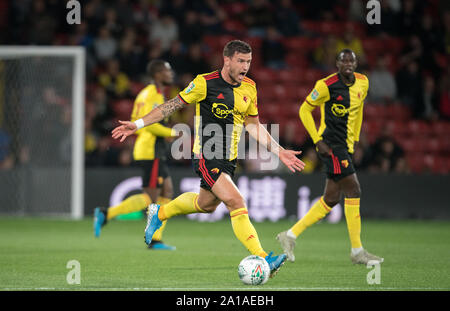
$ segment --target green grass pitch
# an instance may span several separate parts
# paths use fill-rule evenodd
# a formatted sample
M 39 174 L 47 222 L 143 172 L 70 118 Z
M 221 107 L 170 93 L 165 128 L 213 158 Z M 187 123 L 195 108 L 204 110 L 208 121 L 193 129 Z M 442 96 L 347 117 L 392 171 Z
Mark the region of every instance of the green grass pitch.
M 213 223 L 203 223 L 178 217 L 169 221 L 165 232 L 164 241 L 177 247 L 176 251 L 153 251 L 147 249 L 143 239 L 144 220 L 124 221 L 111 221 L 103 230 L 100 238 L 94 238 L 91 218 L 80 221 L 56 220 L 36 218 L 0 218 L 0 290 L 156 290 L 171 291 L 194 290 L 267 290 L 274 291 L 325 290 L 329 291 L 340 290 L 450 290 L 450 223 L 441 221 L 363 221 L 362 234 L 363 244 L 368 251 L 384 257 L 385 261 L 380 268 L 380 284 L 367 284 L 367 275 L 372 269 L 362 265 L 352 265 L 349 258 L 350 248 L 345 221 L 338 224 L 320 223 L 308 229 L 297 241 L 296 263 L 286 262 L 276 277 L 261 286 L 251 287 L 241 283 L 237 274 L 237 265 L 248 253 L 234 236 L 229 219 Z M 284 220 L 276 223 L 266 222 L 254 223 L 265 251 L 274 250 L 277 255 L 281 250 L 275 235 L 291 226 L 293 221 Z M 77 260 L 80 264 L 81 284 L 68 285 L 66 277 L 70 270 L 66 264 L 71 260 Z

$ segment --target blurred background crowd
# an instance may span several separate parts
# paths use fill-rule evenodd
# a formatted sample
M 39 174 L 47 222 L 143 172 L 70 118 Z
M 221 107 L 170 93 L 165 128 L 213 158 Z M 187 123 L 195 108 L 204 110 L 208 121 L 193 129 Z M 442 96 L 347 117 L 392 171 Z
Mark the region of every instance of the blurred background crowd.
M 443 0 L 381 0 L 381 24 L 368 25 L 366 19 L 368 11 L 365 0 L 305 1 L 283 0 L 250 0 L 244 1 L 222 0 L 91 0 L 81 1 L 81 25 L 69 25 L 66 20 L 68 9 L 58 0 L 0 0 L 0 45 L 53 45 L 84 46 L 87 50 L 85 140 L 86 166 L 91 167 L 98 166 L 119 167 L 132 165 L 132 138 L 121 144 L 111 139 L 110 132 L 117 124 L 118 119 L 129 120 L 135 96 L 149 81 L 146 72 L 146 64 L 153 59 L 159 58 L 169 61 L 176 75 L 176 83 L 165 91 L 167 98 L 173 97 L 197 75 L 222 68 L 222 46 L 231 39 L 240 39 L 252 44 L 253 60 L 248 76 L 257 82 L 260 118 L 262 123 L 279 124 L 281 145 L 303 151 L 302 159 L 308 164 L 305 173 L 317 171 L 320 167 L 314 148 L 298 117 L 299 106 L 314 86 L 314 82 L 335 71 L 335 55 L 346 46 L 356 52 L 359 60 L 358 71 L 367 75 L 370 82 L 369 96 L 366 101 L 361 139 L 355 150 L 354 158 L 358 171 L 380 172 L 448 174 L 450 170 L 450 2 Z M 9 139 L 7 133 L 0 128 L 0 168 L 7 168 L 20 163 L 8 154 Z M 193 107 L 188 107 L 174 114 L 170 124 L 183 122 L 192 126 Z M 240 161 L 240 168 L 252 172 L 252 162 Z M 172 161 L 173 166 L 189 166 L 191 161 Z M 320 117 L 316 108 L 315 117 Z

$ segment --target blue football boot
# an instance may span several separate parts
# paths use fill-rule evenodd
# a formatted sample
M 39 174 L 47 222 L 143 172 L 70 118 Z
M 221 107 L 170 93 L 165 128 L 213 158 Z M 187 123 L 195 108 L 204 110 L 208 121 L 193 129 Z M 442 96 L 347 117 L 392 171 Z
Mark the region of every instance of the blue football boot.
M 282 254 L 277 256 L 272 256 L 273 252 L 270 252 L 265 258 L 265 259 L 269 265 L 270 269 L 270 278 L 274 277 L 286 260 L 287 258 L 286 254 Z
M 106 212 L 107 211 L 99 207 L 96 207 L 94 210 L 94 217 L 93 221 L 94 235 L 95 237 L 99 237 L 101 232 L 101 228 L 107 223 Z
M 160 204 L 150 204 L 148 208 L 147 219 L 147 224 L 145 228 L 145 242 L 148 246 L 151 243 L 153 235 L 154 235 L 155 231 L 161 227 L 162 223 L 162 222 L 158 217 L 158 213 L 160 208 Z
M 158 250 L 176 250 L 176 248 L 175 246 L 171 246 L 166 244 L 161 241 L 152 240 L 150 244 L 148 246 L 149 249 Z

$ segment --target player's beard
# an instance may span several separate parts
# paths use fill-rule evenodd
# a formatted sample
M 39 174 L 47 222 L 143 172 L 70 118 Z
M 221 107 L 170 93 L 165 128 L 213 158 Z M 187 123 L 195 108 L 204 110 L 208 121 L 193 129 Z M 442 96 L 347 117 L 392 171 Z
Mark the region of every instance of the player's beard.
M 231 80 L 237 84 L 241 83 L 243 81 L 239 81 L 239 78 L 238 78 L 241 73 L 242 72 L 235 70 L 237 71 L 230 70 L 228 75 Z M 243 74 L 244 78 L 246 74 Z

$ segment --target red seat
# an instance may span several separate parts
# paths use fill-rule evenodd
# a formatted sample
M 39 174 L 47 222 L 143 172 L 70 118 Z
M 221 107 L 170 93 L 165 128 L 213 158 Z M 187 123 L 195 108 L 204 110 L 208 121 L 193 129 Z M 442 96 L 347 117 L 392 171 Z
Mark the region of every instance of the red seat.
M 260 84 L 265 82 L 269 82 L 273 84 L 273 83 L 277 76 L 277 72 L 271 69 L 265 68 L 260 68 L 258 69 L 252 69 L 250 73 L 251 78 L 254 79 L 257 84 Z
M 396 120 L 409 120 L 411 117 L 411 110 L 407 106 L 399 104 L 394 104 L 386 106 L 386 112 L 389 117 Z
M 238 20 L 233 20 L 229 19 L 223 22 L 223 28 L 227 31 L 231 33 L 238 33 L 240 34 L 245 33 L 246 29 L 245 25 L 240 21 Z
M 363 116 L 364 120 L 371 120 L 375 119 L 381 121 L 382 119 L 383 121 L 386 114 L 386 110 L 384 106 L 383 105 L 375 104 L 366 104 L 365 106 L 364 104 L 364 109 Z
M 407 156 L 407 162 L 410 169 L 413 173 L 420 173 L 424 171 L 425 169 L 425 161 L 423 155 L 409 155 L 411 156 Z
M 297 91 L 297 100 L 303 103 L 303 102 L 312 90 L 311 87 L 302 85 L 296 89 Z
M 112 109 L 116 117 L 120 120 L 128 120 L 130 119 L 133 108 L 134 103 L 133 100 L 123 99 L 124 100 L 119 100 L 112 103 Z
M 387 50 L 391 53 L 398 54 L 402 51 L 404 45 L 404 41 L 402 39 L 396 38 L 387 38 L 383 40 L 384 45 L 386 49 Z
M 426 122 L 418 120 L 410 120 L 407 125 L 411 135 L 418 136 L 427 136 L 431 134 L 432 133 L 431 128 Z
M 397 141 L 406 153 L 416 153 L 420 150 L 417 149 L 420 149 L 420 146 L 417 146 L 417 142 L 413 139 L 409 138 L 404 138 L 403 140 Z
M 439 153 L 442 149 L 442 147 L 441 140 L 437 138 L 429 138 L 424 141 L 423 142 L 427 151 L 433 153 Z
M 247 37 L 242 40 L 246 42 L 252 47 L 252 50 L 256 50 L 261 48 L 262 43 L 262 39 L 257 37 Z M 254 59 L 255 55 L 252 55 L 253 58 L 252 63 L 253 64 Z
M 431 130 L 432 134 L 438 137 L 442 137 L 443 138 L 448 137 L 448 135 L 450 132 L 450 122 L 444 121 L 436 121 L 438 122 L 433 122 L 431 126 Z
M 302 53 L 302 54 L 306 53 L 311 49 L 312 49 L 311 45 L 311 41 L 308 37 L 304 37 L 298 36 L 299 37 L 294 37 L 286 38 L 282 40 L 283 44 L 287 50 L 295 51 L 297 53 Z
M 140 91 L 144 89 L 146 85 L 144 83 L 136 82 L 131 82 L 130 85 L 130 90 L 133 97 L 136 97 L 139 93 Z
M 301 72 L 297 70 L 280 70 L 278 73 L 278 79 L 283 83 L 291 83 L 298 84 L 301 80 Z
M 321 79 L 324 78 L 324 74 L 321 71 L 313 69 L 308 69 L 304 71 L 300 74 L 303 76 L 303 81 L 306 83 L 314 84 L 316 81 Z
M 275 93 L 272 85 L 264 84 L 262 86 L 258 87 L 258 101 L 260 102 L 264 101 L 265 102 L 269 102 L 271 103 L 275 101 L 278 101 L 279 99 Z
M 362 44 L 364 49 L 366 53 L 378 53 L 384 51 L 385 48 L 383 40 L 375 38 L 366 38 L 362 40 Z
M 450 172 L 450 167 L 448 167 L 447 163 L 447 159 L 448 158 L 439 156 L 434 158 L 434 161 L 432 165 L 432 172 L 439 174 L 446 174 Z

